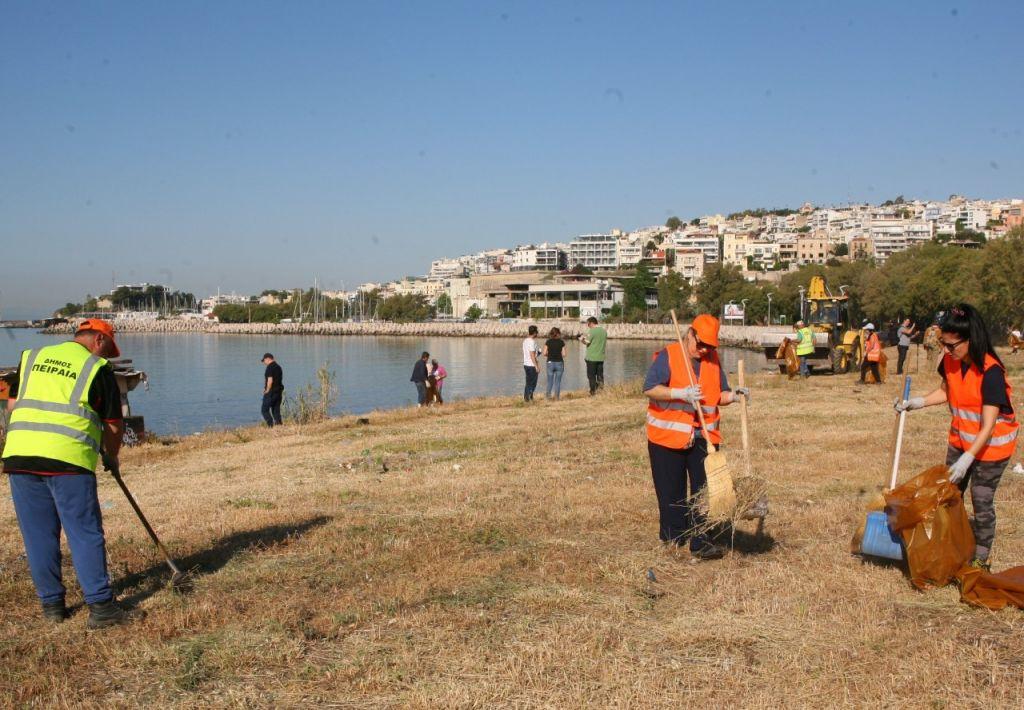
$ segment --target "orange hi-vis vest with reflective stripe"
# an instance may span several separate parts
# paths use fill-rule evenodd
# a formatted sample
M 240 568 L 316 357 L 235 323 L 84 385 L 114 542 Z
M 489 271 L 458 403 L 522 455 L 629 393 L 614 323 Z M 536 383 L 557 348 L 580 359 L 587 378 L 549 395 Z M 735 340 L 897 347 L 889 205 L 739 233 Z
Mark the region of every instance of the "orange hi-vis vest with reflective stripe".
M 968 368 L 966 373 L 962 373 L 961 363 L 946 353 L 943 360 L 948 402 L 952 415 L 948 441 L 951 446 L 965 452 L 973 445 L 982 426 L 982 411 L 983 403 L 982 392 L 983 372 L 973 365 Z M 977 454 L 976 459 L 983 461 L 1001 461 L 1010 458 L 1015 450 L 1019 425 L 1013 412 L 1009 415 L 999 412 L 989 443 Z M 989 354 L 985 355 L 984 370 L 1002 366 Z M 1006 384 L 1007 401 L 1012 403 L 1012 391 L 1007 379 Z
M 881 345 L 879 337 L 876 332 L 872 332 L 867 339 L 865 354 L 866 360 L 870 362 L 879 362 L 881 358 Z
M 659 401 L 651 399 L 648 406 L 646 430 L 649 441 L 668 448 L 683 449 L 691 446 L 700 424 L 696 411 L 690 403 L 680 400 Z M 721 396 L 721 372 L 717 352 L 701 360 L 698 381 L 703 391 L 702 407 L 707 427 L 704 437 L 717 446 L 721 444 L 719 425 L 720 414 L 718 406 Z M 670 380 L 667 386 L 671 388 L 684 388 L 691 385 L 682 349 L 679 343 L 672 343 L 665 348 L 669 360 Z

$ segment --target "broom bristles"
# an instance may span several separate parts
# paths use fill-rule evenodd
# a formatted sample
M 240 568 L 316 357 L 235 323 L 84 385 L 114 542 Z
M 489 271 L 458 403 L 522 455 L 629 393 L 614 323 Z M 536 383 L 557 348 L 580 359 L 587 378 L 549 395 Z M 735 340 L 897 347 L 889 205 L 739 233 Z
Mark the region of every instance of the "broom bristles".
M 722 454 L 715 452 L 708 454 L 705 460 L 705 469 L 707 484 L 707 517 L 711 520 L 719 522 L 730 518 L 734 512 L 737 504 L 735 488 L 726 460 Z

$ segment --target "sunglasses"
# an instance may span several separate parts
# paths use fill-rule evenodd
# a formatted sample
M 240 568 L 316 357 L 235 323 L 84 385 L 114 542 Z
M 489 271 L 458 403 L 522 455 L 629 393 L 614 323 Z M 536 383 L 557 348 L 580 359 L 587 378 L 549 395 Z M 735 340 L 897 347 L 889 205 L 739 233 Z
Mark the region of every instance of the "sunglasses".
M 951 352 L 955 350 L 958 346 L 967 341 L 966 339 L 962 339 L 952 343 L 941 342 L 942 347 Z

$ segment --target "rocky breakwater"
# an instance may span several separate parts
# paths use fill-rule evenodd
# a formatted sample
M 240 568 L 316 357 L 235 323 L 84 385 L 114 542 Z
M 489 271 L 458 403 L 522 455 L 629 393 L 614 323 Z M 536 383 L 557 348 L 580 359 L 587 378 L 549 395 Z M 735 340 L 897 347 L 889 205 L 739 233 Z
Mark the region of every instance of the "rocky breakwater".
M 193 333 L 227 335 L 326 335 L 337 336 L 352 335 L 434 337 L 524 337 L 530 324 L 537 325 L 541 336 L 545 336 L 551 327 L 559 327 L 564 338 L 573 338 L 587 331 L 586 324 L 573 321 L 525 320 L 511 322 L 486 320 L 470 323 L 441 322 L 399 323 L 377 321 L 365 322 L 277 323 L 219 323 L 195 320 L 159 319 L 150 321 L 128 320 L 114 321 L 119 333 Z M 672 324 L 627 324 L 613 323 L 604 325 L 610 339 L 625 340 L 654 340 L 669 341 L 676 338 Z M 726 326 L 721 329 L 721 340 L 728 345 L 742 347 L 758 347 L 759 335 L 771 329 L 759 326 Z M 50 334 L 70 334 L 74 328 L 72 323 L 56 325 L 43 331 Z

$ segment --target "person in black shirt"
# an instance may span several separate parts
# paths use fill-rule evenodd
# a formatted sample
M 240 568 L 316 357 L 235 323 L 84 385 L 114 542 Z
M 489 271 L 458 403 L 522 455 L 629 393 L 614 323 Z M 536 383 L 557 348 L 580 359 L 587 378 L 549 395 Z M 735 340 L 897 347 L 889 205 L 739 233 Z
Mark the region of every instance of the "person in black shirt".
M 543 349 L 543 354 L 547 359 L 547 372 L 546 399 L 551 399 L 553 391 L 555 400 L 560 399 L 561 380 L 564 373 L 564 361 L 563 352 L 566 344 L 561 337 L 560 328 L 552 327 Z
M 410 380 L 416 386 L 417 392 L 417 407 L 423 407 L 427 400 L 427 382 L 428 378 L 427 363 L 430 358 L 429 353 L 424 351 L 419 359 L 415 364 Z
M 281 411 L 281 406 L 283 395 L 283 370 L 270 353 L 265 353 L 262 360 L 266 367 L 264 377 L 264 386 L 261 413 L 268 427 L 282 424 Z

